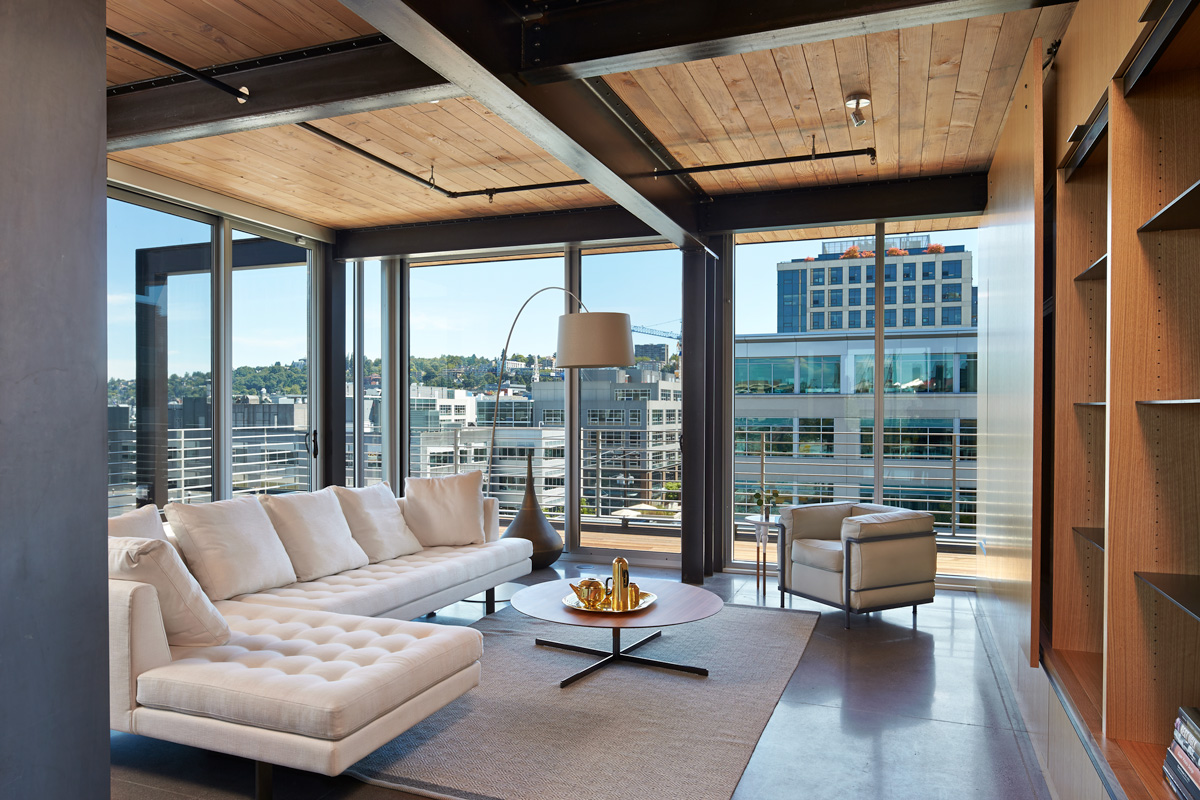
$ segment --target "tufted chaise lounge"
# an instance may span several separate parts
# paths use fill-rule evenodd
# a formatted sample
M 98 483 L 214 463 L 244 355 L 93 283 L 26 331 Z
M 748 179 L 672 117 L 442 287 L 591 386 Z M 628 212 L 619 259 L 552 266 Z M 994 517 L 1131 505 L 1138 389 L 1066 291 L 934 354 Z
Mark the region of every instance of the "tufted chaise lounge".
M 232 632 L 227 645 L 207 647 L 169 647 L 155 589 L 144 582 L 109 580 L 110 652 L 127 656 L 110 660 L 110 728 L 137 734 L 333 776 L 479 683 L 482 637 L 475 629 L 224 601 L 220 609 Z

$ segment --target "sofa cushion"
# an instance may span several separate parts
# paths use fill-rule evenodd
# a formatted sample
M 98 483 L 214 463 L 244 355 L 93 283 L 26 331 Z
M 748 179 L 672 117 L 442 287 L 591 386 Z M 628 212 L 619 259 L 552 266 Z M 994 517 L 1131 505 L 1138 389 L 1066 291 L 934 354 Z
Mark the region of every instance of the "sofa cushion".
M 382 482 L 369 487 L 355 489 L 338 486 L 332 487 L 336 495 L 353 537 L 367 555 L 369 562 L 373 563 L 419 552 L 424 547 L 409 530 L 396 498 L 387 482 Z
M 234 602 L 312 609 L 341 613 L 375 616 L 409 604 L 428 596 L 522 562 L 532 556 L 532 544 L 527 540 L 512 538 L 477 545 L 429 548 L 418 553 L 370 565 L 313 581 L 294 584 L 234 598 Z M 225 613 L 225 604 L 218 604 L 218 609 Z
M 336 495 L 330 487 L 316 492 L 302 492 L 274 495 L 262 495 L 258 498 L 266 510 L 274 529 L 286 551 L 298 581 L 307 581 L 369 564 L 367 555 L 353 537 Z
M 137 680 L 137 699 L 140 705 L 328 740 L 340 740 L 446 678 L 477 662 L 482 652 L 482 635 L 472 628 L 372 618 L 227 602 L 223 610 L 233 632 L 227 645 L 218 647 L 172 651 L 173 663 L 143 672 Z
M 111 580 L 133 581 L 153 585 L 156 591 L 167 641 L 170 645 L 194 647 L 226 644 L 230 635 L 229 627 L 186 568 L 173 546 L 162 539 L 110 537 L 108 575 Z
M 482 472 L 473 471 L 449 476 L 428 478 L 405 478 L 405 515 L 409 528 L 424 547 L 477 544 L 485 542 L 483 509 Z
M 262 505 L 253 496 L 202 504 L 168 504 L 164 510 L 188 566 L 209 598 L 215 601 L 242 594 L 294 583 L 296 576 L 287 553 Z
M 149 504 L 137 509 L 108 519 L 108 536 L 115 537 L 153 539 L 166 541 L 166 536 L 156 505 Z
M 834 572 L 841 572 L 843 568 L 843 548 L 840 540 L 815 539 L 797 539 L 792 541 L 792 562 Z

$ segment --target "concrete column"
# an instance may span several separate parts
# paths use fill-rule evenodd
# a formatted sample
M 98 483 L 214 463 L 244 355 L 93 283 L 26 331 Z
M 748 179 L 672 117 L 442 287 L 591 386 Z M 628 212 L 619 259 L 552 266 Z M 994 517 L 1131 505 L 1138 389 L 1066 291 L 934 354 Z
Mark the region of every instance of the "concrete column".
M 0 796 L 16 798 L 108 798 L 109 788 L 106 539 L 106 420 L 105 7 L 102 0 L 4 0 L 0 5 L 0 71 L 6 85 L 0 104 L 0 387 L 0 603 L 0 671 L 4 684 L 0 705 Z

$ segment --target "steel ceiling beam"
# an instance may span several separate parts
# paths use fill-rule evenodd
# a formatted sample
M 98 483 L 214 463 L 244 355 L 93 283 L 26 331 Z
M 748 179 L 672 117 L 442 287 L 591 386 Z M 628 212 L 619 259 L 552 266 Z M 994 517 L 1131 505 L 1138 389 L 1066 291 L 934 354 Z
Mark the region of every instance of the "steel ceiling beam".
M 521 21 L 502 4 L 480 0 L 407 0 L 340 0 L 351 10 L 414 56 L 461 89 L 669 241 L 679 246 L 704 246 L 695 232 L 694 194 L 681 180 L 639 177 L 667 164 L 615 113 L 596 89 L 582 80 L 532 87 L 513 81 L 510 67 L 519 55 Z
M 746 232 L 869 222 L 978 215 L 987 203 L 987 173 L 966 174 L 718 196 L 709 203 L 697 203 L 702 235 L 727 232 Z M 541 248 L 573 241 L 594 244 L 653 237 L 656 231 L 617 205 L 573 210 L 499 216 L 338 231 L 333 255 L 337 259 L 377 258 L 391 255 L 418 256 L 427 254 L 487 256 L 487 252 L 532 247 Z
M 462 92 L 428 67 L 383 36 L 369 37 L 224 65 L 201 71 L 214 77 L 226 76 L 249 89 L 252 102 L 241 105 L 197 80 L 169 76 L 109 88 L 107 103 L 107 151 L 111 152 L 444 99 L 461 96 Z
M 525 0 L 518 6 L 524 20 L 520 63 L 514 67 L 524 83 L 545 83 L 596 76 L 773 48 L 835 39 L 1058 4 L 1058 0 L 841 0 L 837 2 L 797 2 L 793 0 L 690 0 L 682 4 L 675 0 L 600 0 L 596 2 Z

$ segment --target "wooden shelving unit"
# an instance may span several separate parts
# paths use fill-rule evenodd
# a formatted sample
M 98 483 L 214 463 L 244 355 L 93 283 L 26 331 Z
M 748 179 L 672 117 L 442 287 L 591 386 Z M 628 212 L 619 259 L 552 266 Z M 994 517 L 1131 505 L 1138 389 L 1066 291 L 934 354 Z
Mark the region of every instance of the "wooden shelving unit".
M 1107 253 L 1099 258 L 1083 271 L 1074 278 L 1075 281 L 1083 281 L 1106 280 L 1108 273 L 1107 269 L 1108 263 L 1108 256 Z
M 1200 228 L 1200 180 L 1190 186 L 1153 216 L 1139 228 L 1139 232 L 1153 232 L 1194 230 Z
M 1189 615 L 1196 621 L 1200 621 L 1200 575 L 1159 573 L 1136 572 L 1135 575 L 1139 581 L 1149 586 Z
M 1142 406 L 1179 406 L 1200 405 L 1200 399 L 1177 399 L 1175 400 L 1137 400 L 1136 404 Z
M 1106 401 L 1094 401 L 1092 402 L 1078 402 L 1074 403 L 1074 407 L 1095 407 L 1102 408 L 1106 407 Z
M 1073 532 L 1087 542 L 1101 551 L 1105 549 L 1105 532 L 1103 528 L 1099 527 L 1073 527 Z

